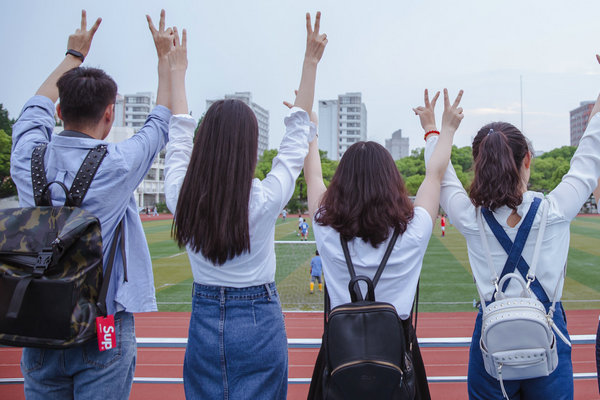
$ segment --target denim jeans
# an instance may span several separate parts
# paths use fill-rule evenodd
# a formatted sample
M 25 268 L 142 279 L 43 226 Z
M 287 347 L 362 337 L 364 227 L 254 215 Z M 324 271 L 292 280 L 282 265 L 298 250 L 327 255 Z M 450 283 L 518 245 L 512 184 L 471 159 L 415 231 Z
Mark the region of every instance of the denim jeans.
M 287 391 L 288 362 L 287 341 L 279 297 L 274 283 L 246 288 L 233 288 L 201 285 L 194 282 L 191 318 L 183 372 L 186 399 L 236 399 L 286 399 Z
M 504 385 L 510 400 L 536 400 L 540 399 L 565 400 L 572 400 L 574 395 L 573 372 L 571 357 L 571 348 L 556 335 L 558 356 L 559 360 L 557 368 L 548 376 L 521 380 L 505 380 Z M 482 312 L 480 308 L 476 321 L 470 349 L 468 372 L 468 386 L 469 400 L 500 400 L 504 398 L 498 380 L 486 372 L 479 344 L 481 335 Z M 557 302 L 553 320 L 559 330 L 569 339 L 564 311 L 561 303 Z M 547 310 L 549 305 L 545 304 Z
M 116 347 L 102 352 L 98 351 L 98 344 L 96 340 L 92 340 L 82 345 L 66 349 L 54 349 L 24 348 L 21 361 L 21 368 L 24 379 L 24 385 L 25 395 L 28 400 L 66 400 L 70 399 L 85 400 L 128 399 L 133 379 L 136 360 L 136 345 L 134 321 L 133 314 L 125 312 L 117 312 L 115 316 Z

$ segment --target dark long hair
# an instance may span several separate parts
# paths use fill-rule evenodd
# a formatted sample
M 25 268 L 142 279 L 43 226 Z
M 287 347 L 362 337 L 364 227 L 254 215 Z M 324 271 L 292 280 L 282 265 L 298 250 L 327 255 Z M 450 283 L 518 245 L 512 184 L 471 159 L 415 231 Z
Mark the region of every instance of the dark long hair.
M 196 132 L 195 142 L 186 175 L 179 194 L 173 229 L 173 234 L 180 246 L 189 245 L 193 251 L 198 252 L 216 265 L 222 265 L 225 261 L 250 250 L 249 219 L 248 207 L 253 177 L 257 159 L 258 127 L 255 115 L 246 104 L 238 100 L 222 100 L 214 103 L 207 111 L 202 122 Z
M 522 201 L 522 180 L 520 170 L 523 161 L 528 151 L 527 138 L 514 126 L 505 122 L 493 122 L 482 127 L 477 134 L 473 142 L 472 149 L 474 161 L 474 177 L 470 191 L 471 202 L 476 206 L 484 206 L 493 211 L 503 205 L 515 210 Z
M 317 223 L 332 227 L 348 240 L 358 237 L 376 247 L 388 238 L 390 228 L 399 229 L 403 234 L 413 216 L 413 206 L 409 198 L 403 181 L 389 152 L 380 144 L 373 142 L 358 142 L 349 147 L 344 154 L 328 188 L 323 197 L 315 217 Z

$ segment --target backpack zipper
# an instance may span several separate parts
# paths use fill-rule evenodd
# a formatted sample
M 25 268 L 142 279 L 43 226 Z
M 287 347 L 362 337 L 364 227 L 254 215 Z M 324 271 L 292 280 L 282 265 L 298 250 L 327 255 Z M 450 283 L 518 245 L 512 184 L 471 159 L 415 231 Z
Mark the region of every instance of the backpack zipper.
M 401 368 L 394 364 L 389 362 L 374 360 L 356 360 L 358 361 L 354 361 L 346 363 L 345 363 L 335 368 L 331 373 L 331 375 L 333 375 L 338 371 L 343 368 L 363 363 L 372 363 L 381 365 L 392 368 L 396 370 L 402 374 L 402 372 Z
M 356 311 L 366 309 L 387 309 L 395 311 L 395 308 L 391 305 L 365 305 L 365 306 L 337 308 L 331 312 L 330 317 L 339 312 L 346 311 Z

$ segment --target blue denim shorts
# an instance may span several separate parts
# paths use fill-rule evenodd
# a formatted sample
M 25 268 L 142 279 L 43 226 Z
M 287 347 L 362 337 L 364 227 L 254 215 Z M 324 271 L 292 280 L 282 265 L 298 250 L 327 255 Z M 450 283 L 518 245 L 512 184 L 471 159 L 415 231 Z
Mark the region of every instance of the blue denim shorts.
M 62 350 L 58 349 L 24 348 L 21 361 L 21 368 L 24 379 L 24 387 L 25 395 L 28 400 L 41 400 L 96 399 L 100 400 L 113 399 L 117 400 L 128 399 L 133 379 L 137 352 L 133 314 L 126 312 L 117 312 L 115 316 L 115 330 L 117 342 L 115 348 L 99 352 L 97 340 L 92 340 L 82 345 Z
M 571 357 L 571 348 L 556 336 L 559 362 L 557 368 L 548 376 L 522 380 L 504 380 L 504 386 L 510 399 L 531 400 L 545 399 L 562 400 L 572 400 L 574 395 L 573 372 Z M 480 308 L 476 321 L 470 349 L 468 372 L 468 386 L 469 400 L 488 400 L 504 398 L 498 380 L 487 373 L 485 369 L 480 347 L 482 312 Z M 561 303 L 557 302 L 553 320 L 558 329 L 569 339 L 564 311 Z M 547 310 L 550 305 L 545 304 Z
M 287 391 L 288 362 L 287 341 L 282 311 L 275 283 L 243 288 L 233 288 L 202 285 L 195 282 L 193 288 L 192 310 L 183 373 L 186 399 L 286 399 Z

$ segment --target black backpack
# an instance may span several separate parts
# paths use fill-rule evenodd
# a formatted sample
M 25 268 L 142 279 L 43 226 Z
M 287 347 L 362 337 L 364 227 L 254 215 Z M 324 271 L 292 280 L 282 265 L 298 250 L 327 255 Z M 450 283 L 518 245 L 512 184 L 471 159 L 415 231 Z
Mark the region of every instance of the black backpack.
M 325 325 L 321 353 L 324 366 L 321 376 L 316 376 L 318 367 L 313 375 L 309 398 L 337 399 L 391 399 L 398 400 L 413 399 L 415 395 L 415 378 L 406 330 L 393 305 L 388 303 L 375 301 L 374 290 L 377 284 L 399 235 L 399 231 L 395 230 L 373 280 L 365 276 L 357 276 L 348 251 L 347 241 L 341 238 L 341 242 L 350 276 L 348 287 L 352 302 L 337 306 L 329 313 L 329 300 L 326 288 L 325 301 Z M 368 288 L 366 297 L 363 299 L 359 284 L 363 280 Z
M 119 223 L 110 251 L 105 280 L 103 277 L 103 249 L 100 223 L 97 217 L 80 207 L 95 174 L 107 151 L 106 145 L 99 145 L 89 151 L 74 180 L 69 191 L 61 181 L 47 182 L 44 166 L 44 157 L 46 144 L 35 147 L 32 156 L 32 177 L 33 191 L 36 207 L 5 209 L 0 211 L 0 345 L 54 348 L 65 348 L 81 344 L 96 337 L 95 318 L 106 315 L 105 301 L 117 242 L 123 226 Z M 53 184 L 57 184 L 65 191 L 66 199 L 64 206 L 52 206 L 48 188 Z

